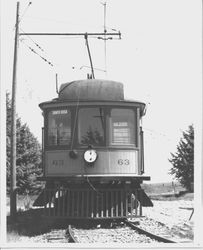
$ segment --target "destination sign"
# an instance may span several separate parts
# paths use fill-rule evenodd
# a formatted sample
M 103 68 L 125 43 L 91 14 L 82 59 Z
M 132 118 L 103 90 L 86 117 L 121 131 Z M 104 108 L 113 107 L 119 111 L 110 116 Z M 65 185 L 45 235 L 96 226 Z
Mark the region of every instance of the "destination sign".
M 59 115 L 64 114 L 68 114 L 68 110 L 54 110 L 53 112 L 52 110 L 52 115 Z

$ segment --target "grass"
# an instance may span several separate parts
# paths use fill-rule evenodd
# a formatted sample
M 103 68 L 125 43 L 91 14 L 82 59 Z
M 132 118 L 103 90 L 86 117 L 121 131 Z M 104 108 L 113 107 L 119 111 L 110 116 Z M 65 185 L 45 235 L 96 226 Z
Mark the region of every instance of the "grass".
M 39 234 L 41 234 L 47 232 L 48 229 L 49 231 L 50 222 L 46 221 L 45 220 L 42 215 L 43 213 L 42 209 L 31 209 L 27 211 L 18 211 L 15 221 L 11 220 L 10 216 L 7 216 L 7 226 L 8 232 L 18 232 L 20 236 L 21 235 L 28 236 L 33 236 Z
M 38 196 L 39 195 L 29 195 L 31 196 L 25 195 L 17 195 L 17 207 L 20 209 L 27 210 L 32 207 L 32 205 Z M 10 199 L 8 195 L 7 198 L 6 205 L 9 206 L 10 206 Z
M 188 193 L 185 188 L 180 185 L 180 183 L 176 182 L 168 182 L 170 183 L 146 184 L 142 184 L 142 187 L 147 194 L 151 199 L 158 200 L 178 200 L 182 199 L 187 200 L 193 200 L 194 193 Z
M 39 241 L 42 239 L 42 235 L 50 232 L 51 230 L 56 229 L 66 228 L 67 226 L 67 220 L 56 220 L 44 217 L 43 214 L 43 210 L 42 208 L 39 208 L 35 209 L 30 209 L 26 211 L 18 211 L 15 221 L 11 220 L 10 216 L 7 216 L 7 241 L 10 242 L 34 241 L 34 242 Z
M 17 198 L 17 208 L 18 212 L 17 213 L 16 219 L 17 220 L 13 221 L 8 214 L 7 219 L 7 241 L 17 242 L 23 239 L 24 239 L 45 233 L 50 231 L 53 226 L 54 222 L 43 217 L 43 210 L 42 208 L 38 209 L 31 209 L 32 205 L 37 197 L 37 195 L 29 196 L 18 195 Z M 7 198 L 7 206 L 8 208 L 10 204 L 10 200 L 8 196 Z
M 168 193 L 177 193 L 181 191 L 185 191 L 185 187 L 184 189 L 178 182 L 167 182 L 169 183 L 164 183 L 146 184 L 142 184 L 142 186 L 147 193 L 150 194 L 156 194 L 158 195 Z

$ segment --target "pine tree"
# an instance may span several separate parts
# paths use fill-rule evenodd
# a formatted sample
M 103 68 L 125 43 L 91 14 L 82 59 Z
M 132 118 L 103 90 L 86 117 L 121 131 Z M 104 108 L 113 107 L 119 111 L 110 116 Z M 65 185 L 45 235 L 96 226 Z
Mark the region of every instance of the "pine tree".
M 42 175 L 41 158 L 41 147 L 39 143 L 32 133 L 31 133 L 29 128 L 26 124 L 22 124 L 21 118 L 17 117 L 16 126 L 16 143 L 17 147 L 16 151 L 16 176 L 18 191 L 19 194 L 30 192 L 28 193 L 33 193 L 38 192 L 41 188 L 40 184 L 36 181 L 36 177 Z M 6 96 L 7 118 L 7 126 L 6 130 L 7 136 L 7 190 L 9 190 L 10 184 L 10 157 L 11 147 L 10 143 L 11 131 L 11 103 L 8 92 Z
M 171 155 L 171 159 L 169 159 L 169 162 L 171 162 L 173 166 L 170 170 L 169 174 L 174 175 L 175 175 L 175 178 L 179 180 L 183 187 L 184 186 L 189 192 L 193 191 L 194 177 L 194 129 L 192 125 L 190 125 L 188 130 L 185 132 L 183 132 L 183 137 L 181 138 L 179 143 L 177 147 L 177 152 L 173 154 L 172 152 Z

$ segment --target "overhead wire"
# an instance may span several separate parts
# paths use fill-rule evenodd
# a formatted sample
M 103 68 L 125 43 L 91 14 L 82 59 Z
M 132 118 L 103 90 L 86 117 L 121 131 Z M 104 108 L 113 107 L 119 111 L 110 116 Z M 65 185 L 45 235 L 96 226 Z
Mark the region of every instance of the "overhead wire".
M 37 55 L 43 60 L 49 64 L 50 66 L 54 67 L 54 64 L 50 61 L 44 57 L 42 56 L 37 52 L 35 51 L 37 50 L 35 50 L 24 42 L 21 38 L 20 41 L 26 46 L 27 46 L 30 51 Z
M 58 20 L 50 18 L 39 17 L 35 17 L 29 16 L 30 17 L 26 17 L 26 19 L 36 20 L 40 20 L 46 22 L 52 22 L 59 23 L 70 24 L 74 26 L 80 26 L 81 29 L 81 25 L 86 25 L 85 26 L 85 30 L 88 25 L 89 29 L 90 27 L 95 29 L 99 29 L 104 26 L 100 25 L 93 25 L 89 23 L 85 24 L 84 24 L 85 20 L 83 21 L 79 20 L 81 21 L 77 23 L 76 22 L 72 22 L 67 20 L 68 21 L 62 20 Z M 117 30 L 110 27 L 108 28 L 114 31 L 115 31 Z
M 23 13 L 20 17 L 18 23 L 19 24 L 22 20 L 26 13 L 28 9 L 32 3 L 33 2 L 29 2 Z
M 46 56 L 43 56 L 39 53 L 33 48 L 25 43 L 24 43 L 29 49 L 32 52 L 40 57 L 40 58 L 51 66 L 54 67 L 54 64 L 49 60 L 48 60 Z M 38 49 L 42 52 L 45 52 L 45 50 L 27 34 L 20 28 L 21 29 L 23 33 L 21 34 L 25 33 L 25 34 L 30 41 L 32 41 L 37 48 Z M 104 32 L 106 33 L 107 32 L 106 29 L 106 2 L 102 5 L 104 5 Z M 19 21 L 20 22 L 22 21 L 29 7 L 32 3 L 33 2 L 29 2 L 23 13 L 20 18 Z M 104 40 L 105 46 L 105 69 L 106 67 L 106 40 L 110 39 L 114 39 L 111 37 L 106 38 L 106 35 L 107 34 L 105 34 L 103 40 Z M 70 39 L 81 38 L 77 36 L 73 36 L 71 37 L 64 37 L 61 39 Z M 62 21 L 57 20 L 49 19 L 48 21 L 60 22 Z M 94 79 L 94 71 L 92 66 L 92 75 Z M 90 37 L 91 38 L 95 38 L 100 39 L 98 36 Z M 88 48 L 88 42 L 86 38 L 86 45 Z M 115 31 L 117 30 L 109 27 L 108 28 Z M 67 21 L 63 21 L 61 22 L 68 23 Z M 42 18 L 45 20 L 46 20 L 46 18 Z M 22 39 L 21 42 L 23 42 Z M 39 17 L 38 19 L 40 19 Z M 89 53 L 89 50 L 88 51 Z M 91 62 L 91 59 L 90 60 Z M 106 73 L 106 70 L 105 71 Z
M 152 129 L 150 129 L 143 127 L 143 130 L 147 132 L 149 132 L 153 137 L 153 134 L 156 134 L 158 136 L 164 137 L 166 140 L 171 141 L 171 137 L 170 139 L 166 134 L 158 132 Z
M 18 24 L 19 26 L 19 24 L 22 20 L 26 13 L 28 9 L 32 3 L 33 2 L 29 2 L 22 15 L 19 17 Z M 16 28 L 17 22 L 14 26 L 13 30 Z
M 20 30 L 25 34 L 26 34 L 26 35 L 35 45 L 37 47 L 43 52 L 44 52 L 44 49 L 37 43 L 31 38 L 32 37 L 27 34 L 25 33 L 27 32 L 23 31 L 20 27 Z
M 54 63 L 50 61 L 52 60 L 48 60 L 47 57 L 50 57 L 47 54 L 47 53 L 44 48 L 29 35 L 27 34 L 26 33 L 21 27 L 20 30 L 22 31 L 22 35 L 24 33 L 25 35 L 37 48 L 38 49 L 46 55 L 44 56 L 41 55 L 30 46 L 23 42 L 23 39 L 19 40 L 22 42 L 34 53 L 38 55 L 41 59 L 48 63 L 50 66 L 54 67 L 57 65 Z

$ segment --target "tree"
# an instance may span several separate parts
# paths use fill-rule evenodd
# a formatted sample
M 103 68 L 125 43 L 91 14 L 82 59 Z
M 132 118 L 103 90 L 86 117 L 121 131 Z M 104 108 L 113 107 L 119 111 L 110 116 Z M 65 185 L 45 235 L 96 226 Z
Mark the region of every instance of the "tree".
M 40 190 L 41 188 L 40 184 L 36 181 L 36 177 L 42 175 L 41 158 L 41 147 L 39 143 L 32 133 L 27 125 L 22 123 L 21 119 L 17 116 L 16 127 L 16 146 L 17 144 L 16 153 L 16 176 L 18 191 L 18 193 L 26 193 L 24 192 L 34 193 Z M 7 165 L 7 190 L 10 186 L 10 161 L 11 147 L 10 143 L 11 131 L 11 101 L 7 92 L 6 97 L 7 119 L 6 121 L 7 125 L 6 131 L 7 135 Z
M 183 137 L 181 138 L 179 143 L 177 147 L 177 152 L 173 154 L 172 152 L 171 155 L 171 159 L 169 159 L 169 162 L 171 162 L 173 166 L 170 170 L 169 174 L 175 175 L 175 178 L 179 180 L 183 187 L 184 186 L 189 192 L 193 191 L 194 177 L 194 130 L 193 125 L 190 125 L 188 130 L 184 132 L 183 133 Z

